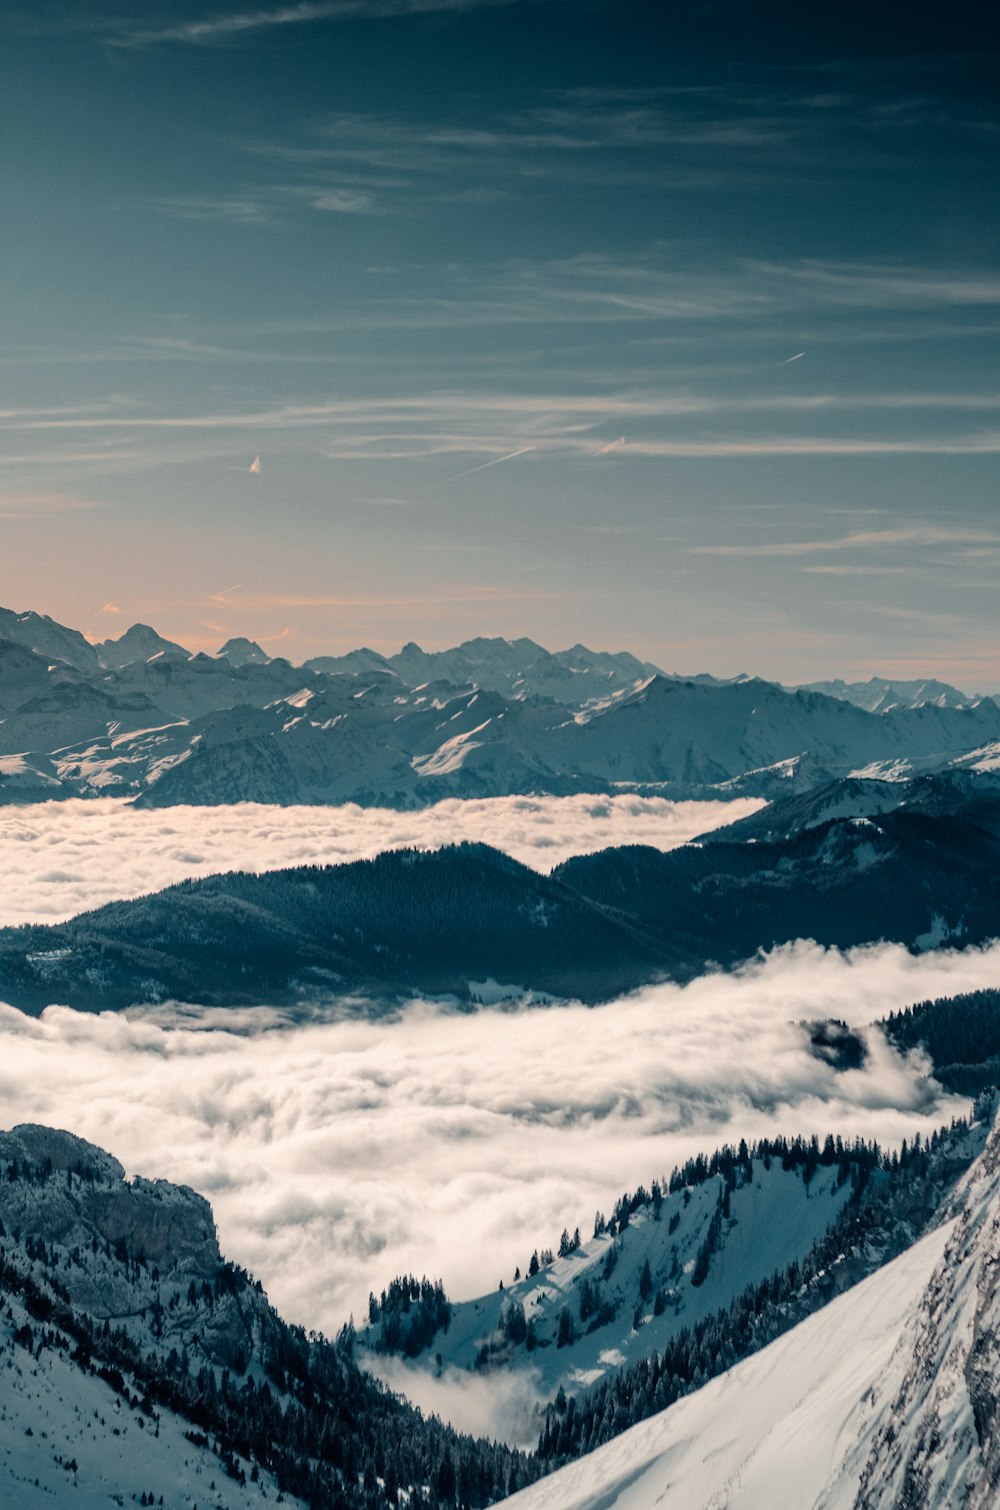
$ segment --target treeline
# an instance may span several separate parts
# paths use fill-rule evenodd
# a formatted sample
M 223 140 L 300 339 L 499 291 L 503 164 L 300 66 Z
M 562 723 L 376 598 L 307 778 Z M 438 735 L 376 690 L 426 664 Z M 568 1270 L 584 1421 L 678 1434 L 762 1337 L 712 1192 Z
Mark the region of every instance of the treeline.
M 805 1257 L 746 1290 L 728 1307 L 673 1335 L 662 1351 L 614 1373 L 583 1397 L 559 1398 L 548 1408 L 537 1451 L 548 1470 L 591 1450 L 696 1389 L 762 1347 L 910 1245 L 932 1220 L 944 1193 L 968 1158 L 960 1146 L 970 1130 L 966 1122 L 956 1122 L 924 1142 L 919 1135 L 896 1154 L 885 1156 L 872 1144 L 862 1145 L 863 1157 L 856 1166 L 856 1184 L 840 1215 Z M 804 1141 L 811 1155 L 813 1140 L 796 1140 L 788 1146 L 789 1156 L 796 1156 Z M 773 1140 L 771 1157 L 786 1140 Z
M 186 882 L 150 896 L 106 906 L 60 925 L 0 929 L 0 996 L 31 1012 L 58 998 L 78 1008 L 119 1009 L 139 1000 L 178 998 L 212 1004 L 261 1001 L 283 1003 L 337 990 L 391 993 L 406 989 L 468 997 L 468 981 L 492 978 L 559 995 L 599 1001 L 634 988 L 666 968 L 667 955 L 622 917 L 612 917 L 558 883 L 483 845 L 463 844 L 435 852 L 395 851 L 341 866 L 310 866 L 256 875 L 235 873 Z
M 599 905 L 625 912 L 645 933 L 681 955 L 690 973 L 701 973 L 709 960 L 724 968 L 796 938 L 810 938 L 822 945 L 844 948 L 891 939 L 915 948 L 936 915 L 964 945 L 986 941 L 1000 934 L 1000 891 L 995 883 L 1000 865 L 1000 840 L 995 829 L 997 798 L 972 796 L 941 816 L 902 808 L 880 816 L 877 827 L 859 829 L 843 817 L 751 845 L 720 836 L 703 846 L 687 845 L 665 853 L 645 846 L 625 846 L 569 859 L 553 869 L 552 877 Z M 860 847 L 868 863 L 858 866 Z
M 372 1292 L 369 1297 L 368 1319 L 370 1329 L 379 1328 L 373 1339 L 370 1332 L 367 1341 L 376 1351 L 402 1354 L 408 1357 L 416 1357 L 431 1343 L 439 1331 L 447 1332 L 451 1319 L 451 1308 L 440 1280 L 430 1281 L 425 1277 L 418 1280 L 411 1275 L 394 1278 L 387 1289 L 383 1289 L 378 1300 Z
M 433 1510 L 479 1510 L 532 1481 L 541 1468 L 521 1452 L 464 1435 L 421 1413 L 358 1368 L 353 1358 L 353 1329 L 346 1326 L 334 1342 L 286 1323 L 267 1304 L 257 1282 L 236 1264 L 221 1262 L 188 1290 L 187 1305 L 193 1309 L 176 1340 L 163 1336 L 162 1319 L 178 1301 L 160 1302 L 157 1268 L 97 1236 L 65 1248 L 41 1232 L 16 1233 L 0 1222 L 0 1297 L 19 1300 L 30 1320 L 17 1329 L 16 1342 L 37 1356 L 41 1348 L 56 1347 L 82 1370 L 102 1377 L 154 1430 L 157 1413 L 166 1407 L 181 1417 L 218 1452 L 222 1466 L 235 1478 L 271 1472 L 283 1492 L 297 1496 L 315 1510 L 380 1510 L 403 1503 Z M 72 1298 L 77 1273 L 110 1262 L 138 1290 L 143 1326 L 94 1318 Z M 52 1171 L 51 1165 L 18 1158 L 6 1163 L 3 1179 L 38 1186 L 60 1182 L 71 1193 L 74 1181 L 104 1183 L 90 1169 Z M 227 1367 L 210 1348 L 215 1315 L 235 1303 L 243 1313 L 245 1348 L 230 1353 Z M 444 1298 L 439 1286 L 413 1281 L 417 1305 Z
M 888 1039 L 902 1052 L 922 1046 L 931 1058 L 936 1078 L 949 1089 L 960 1094 L 975 1095 L 990 1086 L 1000 1084 L 1000 989 L 988 989 L 925 1001 L 891 1014 L 880 1023 Z
M 617 1235 L 626 1230 L 632 1217 L 640 1210 L 650 1210 L 654 1220 L 660 1220 L 665 1197 L 695 1188 L 716 1177 L 722 1177 L 724 1191 L 732 1191 L 753 1179 L 753 1162 L 760 1162 L 766 1170 L 776 1161 L 784 1171 L 799 1171 L 807 1186 L 819 1168 L 838 1167 L 838 1185 L 878 1167 L 892 1168 L 899 1155 L 885 1155 L 876 1142 L 860 1139 L 845 1141 L 839 1136 L 827 1135 L 822 1145 L 816 1135 L 760 1139 L 749 1143 L 743 1138 L 736 1147 L 725 1144 L 710 1155 L 698 1154 L 672 1170 L 669 1179 L 653 1181 L 649 1190 L 640 1185 L 634 1192 L 626 1192 L 618 1199 L 609 1219 L 599 1210 L 595 1216 L 593 1235 Z

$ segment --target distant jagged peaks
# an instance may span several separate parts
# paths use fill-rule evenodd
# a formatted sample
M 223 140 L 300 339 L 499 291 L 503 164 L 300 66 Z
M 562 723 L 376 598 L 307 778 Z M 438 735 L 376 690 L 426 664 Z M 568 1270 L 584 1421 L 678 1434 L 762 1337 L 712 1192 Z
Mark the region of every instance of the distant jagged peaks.
M 886 679 L 874 676 L 866 681 L 849 683 L 840 678 L 804 684 L 793 690 L 816 692 L 850 702 L 866 711 L 880 713 L 909 708 L 932 707 L 947 709 L 963 709 L 973 707 L 983 699 L 979 694 L 970 695 L 948 684 L 932 678 L 913 680 Z
M 0 611 L 0 801 L 29 800 L 34 794 L 124 796 L 148 805 L 256 802 L 421 807 L 444 799 L 611 793 L 625 788 L 676 800 L 786 796 L 844 776 L 886 783 L 959 763 L 984 776 L 1000 767 L 1000 704 L 990 697 L 966 707 L 938 697 L 866 711 L 847 697 L 787 688 L 755 677 L 672 676 L 626 652 L 593 651 L 580 644 L 551 653 L 530 639 L 477 638 L 445 651 L 425 651 L 412 641 L 391 657 L 367 647 L 296 666 L 245 637 L 231 638 L 216 655 L 191 654 L 144 623 L 97 647 L 43 616 Z
M 100 664 L 110 670 L 119 670 L 139 662 L 146 662 L 158 656 L 172 656 L 190 659 L 190 652 L 178 643 L 165 638 L 149 625 L 136 623 L 117 639 L 109 639 L 94 646 Z
M 30 611 L 19 613 L 0 607 L 0 639 L 16 644 L 45 658 L 56 659 L 83 672 L 96 672 L 100 666 L 96 650 L 79 631 L 64 626 L 47 616 Z
M 232 666 L 239 667 L 247 665 L 267 665 L 271 658 L 258 643 L 245 637 L 233 637 L 226 641 L 216 654 L 218 659 L 226 659 Z
M 409 688 L 437 680 L 501 692 L 520 698 L 541 695 L 574 706 L 629 692 L 654 675 L 669 681 L 718 688 L 749 684 L 781 686 L 744 673 L 722 678 L 705 672 L 679 676 L 625 651 L 598 651 L 578 642 L 563 650 L 551 651 L 528 637 L 476 636 L 448 649 L 427 651 L 412 639 L 390 656 L 364 646 L 339 655 L 318 655 L 305 660 L 300 669 L 318 674 L 352 675 L 380 671 L 398 676 Z M 193 657 L 190 651 L 144 622 L 132 625 L 122 636 L 92 645 L 82 634 L 45 615 L 0 608 L 0 642 L 6 641 L 80 671 L 119 670 L 159 655 Z M 933 678 L 906 680 L 873 676 L 866 682 L 849 682 L 839 678 L 780 688 L 789 692 L 815 693 L 878 713 L 920 708 L 966 710 L 992 698 L 968 694 Z M 235 635 L 213 656 L 239 669 L 248 665 L 267 666 L 273 659 L 256 640 Z
M 366 648 L 339 657 L 321 656 L 305 661 L 305 669 L 329 673 L 362 673 L 379 670 L 397 675 L 408 687 L 443 681 L 459 686 L 468 685 L 520 699 L 541 695 L 563 704 L 580 705 L 632 690 L 642 681 L 660 669 L 625 652 L 612 653 L 592 650 L 578 643 L 565 651 L 551 652 L 529 638 L 476 637 L 444 651 L 426 651 L 413 641 L 407 642 L 400 651 L 388 657 Z

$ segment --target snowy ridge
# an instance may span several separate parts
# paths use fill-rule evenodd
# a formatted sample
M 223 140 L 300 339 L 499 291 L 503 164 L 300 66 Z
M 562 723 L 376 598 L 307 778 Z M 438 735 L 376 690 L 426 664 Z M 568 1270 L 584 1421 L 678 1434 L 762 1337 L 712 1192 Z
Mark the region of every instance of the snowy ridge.
M 529 1480 L 528 1463 L 504 1448 L 458 1436 L 436 1421 L 426 1421 L 359 1371 L 351 1358 L 350 1327 L 333 1343 L 283 1322 L 248 1273 L 221 1260 L 210 1206 L 191 1190 L 162 1181 L 126 1180 L 116 1159 L 69 1133 L 25 1124 L 0 1137 L 0 1505 L 14 1509 L 71 1502 L 92 1510 L 112 1504 L 163 1502 L 174 1510 L 228 1510 L 287 1501 L 366 1510 L 411 1497 L 440 1468 L 447 1483 L 474 1482 L 480 1505 Z
M 948 1220 L 889 1264 L 767 1347 L 660 1413 L 507 1501 L 514 1510 L 611 1510 L 724 1510 L 874 1510 L 879 1507 L 991 1506 L 997 1504 L 1000 1475 L 997 1405 L 1000 1365 L 997 1337 L 1000 1233 L 1000 1127 L 995 1124 L 984 1152 L 957 1188 Z
M 1000 1123 L 983 1154 L 964 1181 L 951 1204 L 959 1211 L 942 1257 L 887 1366 L 872 1387 L 859 1440 L 844 1469 L 850 1477 L 860 1465 L 859 1503 L 870 1510 L 904 1504 L 917 1506 L 964 1505 L 973 1510 L 987 1510 L 1000 1500 L 1000 1339 Z
M 239 1510 L 277 1503 L 280 1490 L 272 1475 L 266 1471 L 242 1485 L 231 1478 L 203 1434 L 165 1407 L 145 1407 L 139 1399 L 135 1379 L 122 1377 L 120 1388 L 98 1375 L 85 1373 L 69 1359 L 73 1342 L 57 1327 L 45 1329 L 45 1349 L 34 1342 L 39 1323 L 13 1298 L 0 1322 L 0 1504 L 21 1510 L 36 1510 L 69 1503 L 77 1510 L 106 1510 L 109 1505 L 162 1502 L 173 1510 L 193 1510 L 199 1505 Z M 304 1502 L 286 1493 L 285 1504 L 296 1507 Z M 27 1346 L 26 1333 L 31 1336 L 38 1355 Z
M 832 1164 L 818 1168 L 806 1181 L 801 1167 L 784 1169 L 780 1157 L 768 1155 L 734 1167 L 734 1185 L 720 1173 L 661 1196 L 654 1186 L 654 1199 L 574 1249 L 572 1238 L 561 1245 L 570 1250 L 493 1293 L 451 1306 L 447 1330 L 439 1330 L 416 1362 L 433 1374 L 445 1368 L 485 1371 L 506 1370 L 525 1377 L 526 1394 L 552 1400 L 560 1389 L 572 1395 L 661 1348 L 670 1336 L 731 1303 L 742 1290 L 803 1257 L 843 1209 L 855 1185 L 851 1174 Z M 359 1359 L 382 1350 L 380 1318 L 359 1333 Z
M 553 653 L 529 640 L 476 639 L 448 651 L 426 652 L 412 643 L 390 658 L 365 649 L 296 666 L 246 639 L 230 640 L 216 655 L 192 654 L 142 624 L 97 647 L 49 619 L 0 610 L 0 757 L 18 756 L 23 764 L 0 774 L 0 801 L 25 801 L 37 796 L 119 795 L 153 806 L 236 802 L 357 803 L 415 809 L 444 798 L 647 789 L 674 797 L 787 794 L 853 771 L 892 781 L 968 758 L 968 770 L 988 772 L 1000 739 L 1000 707 L 995 700 L 916 695 L 869 711 L 844 696 L 786 689 L 760 679 L 671 676 L 625 653 L 596 652 L 579 645 Z

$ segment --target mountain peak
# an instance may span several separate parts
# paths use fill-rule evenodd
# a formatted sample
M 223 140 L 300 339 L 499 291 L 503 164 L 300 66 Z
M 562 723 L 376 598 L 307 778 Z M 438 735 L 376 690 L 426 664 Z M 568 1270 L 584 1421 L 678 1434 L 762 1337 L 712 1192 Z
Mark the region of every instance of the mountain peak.
M 168 640 L 147 624 L 139 622 L 134 624 L 119 638 L 107 640 L 94 647 L 102 666 L 109 670 L 120 670 L 135 663 L 148 661 L 156 656 L 163 655 L 190 657 L 190 652 L 178 643 Z
M 225 659 L 236 668 L 249 664 L 260 665 L 268 664 L 271 658 L 258 643 L 248 638 L 240 636 L 228 639 L 216 654 L 216 659 Z

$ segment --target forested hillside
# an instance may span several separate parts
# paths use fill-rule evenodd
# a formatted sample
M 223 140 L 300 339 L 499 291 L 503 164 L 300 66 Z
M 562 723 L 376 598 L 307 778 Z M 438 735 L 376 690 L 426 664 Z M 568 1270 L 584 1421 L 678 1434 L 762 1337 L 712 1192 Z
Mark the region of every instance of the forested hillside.
M 900 808 L 877 818 L 833 819 L 774 841 L 693 843 L 667 853 L 643 846 L 613 849 L 567 861 L 546 878 L 483 844 L 463 844 L 432 853 L 401 850 L 339 867 L 304 867 L 258 875 L 234 873 L 187 882 L 145 898 L 110 905 L 58 925 L 0 930 L 0 998 L 34 1013 L 56 1000 L 91 1011 L 173 999 L 210 1004 L 293 1004 L 353 995 L 382 1001 L 411 992 L 472 1000 L 485 983 L 590 1002 L 606 1000 L 659 978 L 685 981 L 715 966 L 728 966 L 800 937 L 838 948 L 892 939 L 916 950 L 984 941 L 1000 935 L 1000 838 L 991 825 L 999 799 L 984 792 L 947 817 Z
M 922 1002 L 889 1015 L 880 1025 L 896 1047 L 903 1051 L 919 1047 L 930 1055 L 936 1079 L 959 1094 L 973 1095 L 990 1086 L 1000 1084 L 1000 988 L 985 990 Z
M 214 1446 L 218 1475 L 239 1482 L 267 1473 L 278 1487 L 320 1510 L 381 1509 L 405 1494 L 430 1507 L 487 1505 L 529 1480 L 536 1470 L 526 1458 L 508 1449 L 465 1437 L 420 1414 L 355 1367 L 349 1327 L 333 1343 L 282 1322 L 250 1274 L 221 1258 L 209 1205 L 193 1192 L 158 1181 L 123 1182 L 121 1167 L 112 1157 L 68 1134 L 28 1125 L 0 1135 L 0 1296 L 11 1313 L 0 1337 L 13 1370 L 19 1357 L 38 1365 L 55 1353 L 88 1380 L 99 1379 L 107 1388 L 106 1411 L 153 1439 L 161 1410 L 185 1421 L 193 1449 Z M 144 1483 L 140 1446 L 135 1462 L 135 1483 Z

